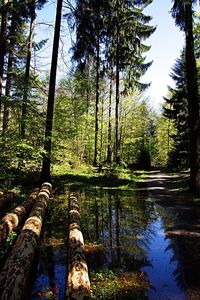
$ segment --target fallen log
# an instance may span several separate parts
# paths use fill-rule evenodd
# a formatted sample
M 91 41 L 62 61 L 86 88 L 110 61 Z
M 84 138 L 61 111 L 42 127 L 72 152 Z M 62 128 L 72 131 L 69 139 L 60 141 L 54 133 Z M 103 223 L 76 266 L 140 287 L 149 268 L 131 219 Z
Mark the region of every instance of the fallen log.
M 41 231 L 42 225 L 50 194 L 51 190 L 51 185 L 48 183 L 44 183 L 39 193 L 28 219 L 26 221 L 14 245 L 12 250 L 7 259 L 4 265 L 0 274 L 0 286 L 1 300 L 18 300 L 25 299 L 24 297 L 26 289 L 28 283 L 29 275 L 32 263 L 37 246 Z
M 33 207 L 35 200 L 38 195 L 39 189 L 35 189 L 31 194 L 28 199 L 29 200 L 26 200 L 20 205 L 15 208 L 9 213 L 6 214 L 0 222 L 0 243 L 1 243 L 5 240 L 9 233 L 15 229 L 24 219 Z
M 87 264 L 85 256 L 84 247 L 84 241 L 82 233 L 80 227 L 80 217 L 78 201 L 76 193 L 70 193 L 69 198 L 69 213 L 68 220 L 69 224 L 68 233 L 68 275 L 66 289 L 66 299 L 75 299 L 77 300 L 88 299 L 90 295 L 90 284 Z

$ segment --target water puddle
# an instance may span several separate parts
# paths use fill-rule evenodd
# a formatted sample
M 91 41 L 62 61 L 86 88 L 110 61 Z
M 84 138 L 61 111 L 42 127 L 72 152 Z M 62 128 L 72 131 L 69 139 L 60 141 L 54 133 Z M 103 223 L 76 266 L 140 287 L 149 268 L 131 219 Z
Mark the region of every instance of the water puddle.
M 171 243 L 169 239 L 165 237 L 165 232 L 162 220 L 159 216 L 157 220 L 149 224 L 149 230 L 152 234 L 148 240 L 147 259 L 149 262 L 149 266 L 142 267 L 142 271 L 146 272 L 151 283 L 152 288 L 147 291 L 148 299 L 157 300 L 169 300 L 171 299 L 182 300 L 186 299 L 185 294 L 176 281 L 176 276 L 178 269 L 178 265 L 173 248 L 171 248 Z
M 177 245 L 177 239 L 166 237 L 165 232 L 165 228 L 173 223 L 173 217 L 170 216 L 170 212 L 166 212 L 158 206 L 155 206 L 153 199 L 149 198 L 147 193 L 136 193 L 128 191 L 100 190 L 83 190 L 79 195 L 81 216 L 82 220 L 82 227 L 87 250 L 88 264 L 91 278 L 97 275 L 102 278 L 102 281 L 110 281 L 110 287 L 108 291 L 103 284 L 101 289 L 105 292 L 94 299 L 119 299 L 182 300 L 186 299 L 182 262 L 180 253 L 182 249 Z M 67 196 L 62 195 L 58 202 L 53 204 L 51 210 L 51 215 L 46 225 L 46 229 L 40 251 L 37 270 L 30 299 L 64 299 L 66 270 L 66 253 Z M 131 281 L 139 278 L 144 281 L 143 287 L 135 294 L 129 293 L 132 288 Z M 147 278 L 149 287 L 148 289 L 145 281 Z M 127 281 L 130 285 L 127 293 Z M 113 288 L 112 282 L 116 282 Z M 47 225 L 51 223 L 51 228 Z

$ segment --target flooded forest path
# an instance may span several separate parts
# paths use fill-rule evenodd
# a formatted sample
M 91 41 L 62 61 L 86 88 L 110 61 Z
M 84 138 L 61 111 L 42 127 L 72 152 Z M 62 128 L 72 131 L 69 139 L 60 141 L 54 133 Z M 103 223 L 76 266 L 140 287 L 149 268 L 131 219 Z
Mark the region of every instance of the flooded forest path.
M 86 180 L 80 176 L 64 176 L 58 192 L 52 199 L 41 243 L 37 265 L 37 270 L 30 299 L 34 300 L 43 298 L 50 293 L 54 295 L 54 299 L 65 299 L 65 286 L 67 270 L 67 231 L 68 197 L 71 189 L 75 189 L 78 195 L 80 210 L 82 230 L 85 242 L 85 248 L 92 291 L 92 299 L 107 299 L 170 300 L 200 300 L 200 212 L 199 199 L 191 196 L 186 190 L 187 173 L 165 173 L 159 170 L 154 170 L 142 173 L 143 181 L 134 182 L 137 172 L 133 174 L 133 181 L 115 182 L 115 187 L 108 178 L 101 184 L 99 177 Z M 142 176 L 138 172 L 138 178 Z
M 158 287 L 162 290 L 160 298 L 158 295 L 150 296 L 150 299 L 189 299 L 196 300 L 200 299 L 200 216 L 200 198 L 192 196 L 186 189 L 188 177 L 188 173 L 174 173 L 172 174 L 163 172 L 160 170 L 156 170 L 147 172 L 145 182 L 147 184 L 150 198 L 154 200 L 158 207 L 162 207 L 162 226 L 164 230 L 163 234 L 165 242 L 168 240 L 168 249 L 165 249 L 165 254 L 171 247 L 173 256 L 170 263 L 175 262 L 176 266 L 173 272 L 177 286 L 175 290 L 178 288 L 183 292 L 174 292 L 174 297 L 167 296 L 167 292 L 162 298 L 162 293 L 165 288 L 158 285 Z M 162 247 L 162 241 L 158 240 L 159 247 Z M 162 272 L 167 271 L 168 275 L 171 271 L 163 269 Z M 151 273 L 149 277 L 153 277 Z
M 30 299 L 35 300 L 44 299 L 48 294 L 53 294 L 52 299 L 65 300 L 65 285 L 67 270 L 67 232 L 68 198 L 69 192 L 73 187 L 77 193 L 80 207 L 81 225 L 85 243 L 85 248 L 92 291 L 92 299 L 113 299 L 126 300 L 130 299 L 143 300 L 200 300 L 200 206 L 198 197 L 194 198 L 186 190 L 187 173 L 167 173 L 160 170 L 151 170 L 142 174 L 138 171 L 138 179 L 142 177 L 142 182 L 137 182 L 132 186 L 133 181 L 124 181 L 122 186 L 118 185 L 113 186 L 108 178 L 101 186 L 98 178 L 86 181 L 80 176 L 74 176 L 63 177 L 63 184 L 59 193 L 51 201 L 38 256 L 36 274 L 33 280 L 33 286 Z

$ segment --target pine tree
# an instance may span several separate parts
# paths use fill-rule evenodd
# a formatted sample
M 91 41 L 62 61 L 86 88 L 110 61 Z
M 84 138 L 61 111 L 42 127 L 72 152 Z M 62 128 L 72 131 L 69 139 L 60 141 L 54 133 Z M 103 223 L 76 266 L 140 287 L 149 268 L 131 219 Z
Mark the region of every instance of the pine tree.
M 175 0 L 172 9 L 172 16 L 174 17 L 176 25 L 183 31 L 185 32 L 185 41 L 186 45 L 185 56 L 186 65 L 187 87 L 188 113 L 189 113 L 190 139 L 190 190 L 194 192 L 200 189 L 200 153 L 199 149 L 200 145 L 200 130 L 199 103 L 199 99 L 197 79 L 197 70 L 195 57 L 194 50 L 193 22 L 193 15 L 192 8 L 196 1 L 188 0 Z
M 175 64 L 172 70 L 171 77 L 175 83 L 175 88 L 169 88 L 169 97 L 165 98 L 165 104 L 163 110 L 163 115 L 170 120 L 168 122 L 173 122 L 176 129 L 176 134 L 170 135 L 174 142 L 174 146 L 173 150 L 169 154 L 169 166 L 175 168 L 180 169 L 189 167 L 189 123 L 188 112 L 187 99 L 186 76 L 185 53 L 183 52 L 180 59 L 177 59 Z
M 147 24 L 151 21 L 151 17 L 144 15 L 143 12 L 144 8 L 153 1 L 141 1 L 117 0 L 109 11 L 111 15 L 107 19 L 112 22 L 108 26 L 108 33 L 109 39 L 107 51 L 108 51 L 107 56 L 114 61 L 116 84 L 116 96 L 115 119 L 115 160 L 118 164 L 120 161 L 120 152 L 119 129 L 119 115 L 120 93 L 120 73 L 123 73 L 125 91 L 126 93 L 131 89 L 138 88 L 138 87 L 143 89 L 149 86 L 138 81 L 152 63 L 144 63 L 145 57 L 142 55 L 151 48 L 145 45 L 141 42 L 149 37 L 156 29 Z

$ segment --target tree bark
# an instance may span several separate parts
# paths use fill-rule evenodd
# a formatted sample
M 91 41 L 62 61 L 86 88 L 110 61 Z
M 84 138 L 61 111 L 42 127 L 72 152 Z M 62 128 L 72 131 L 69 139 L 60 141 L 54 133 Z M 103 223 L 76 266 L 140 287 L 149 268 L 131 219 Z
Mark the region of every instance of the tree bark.
M 116 97 L 115 116 L 115 162 L 118 163 L 120 162 L 120 158 L 119 139 L 119 102 L 120 98 L 119 91 L 119 74 L 120 70 L 119 65 L 119 1 L 117 0 L 116 4 L 117 14 L 117 22 L 116 27 L 117 31 L 116 36 Z
M 195 192 L 200 190 L 200 131 L 199 104 L 199 100 L 197 78 L 197 70 L 195 57 L 194 52 L 194 42 L 193 31 L 192 8 L 192 4 L 188 2 L 185 4 L 186 14 L 186 24 L 185 28 L 186 40 L 186 71 L 187 81 L 188 103 L 189 120 L 190 132 L 190 155 L 191 159 L 190 164 L 190 190 Z
M 4 63 L 4 59 L 6 51 L 6 40 L 7 22 L 7 17 L 9 2 L 8 0 L 4 0 L 2 5 L 1 14 L 1 22 L 0 41 L 0 46 L 1 44 L 0 51 L 0 120 L 1 118 L 2 99 L 2 89 L 3 81 Z
M 98 121 L 99 98 L 99 75 L 100 57 L 100 52 L 99 37 L 99 33 L 98 31 L 97 44 L 97 54 L 96 71 L 96 97 L 95 114 L 95 141 L 94 158 L 94 163 L 93 161 L 94 166 L 97 165 L 98 161 L 98 125 L 99 119 Z
M 33 206 L 36 198 L 38 195 L 38 189 L 34 189 L 36 190 L 32 192 L 28 200 L 24 201 L 21 205 L 12 210 L 11 213 L 6 214 L 4 218 L 0 221 L 0 243 L 1 243 L 5 240 L 9 233 L 15 229 L 24 219 L 28 213 L 29 213 Z
M 21 136 L 24 140 L 25 136 L 26 124 L 25 118 L 26 120 L 27 108 L 27 104 L 29 88 L 30 71 L 31 57 L 32 47 L 33 43 L 33 39 L 35 24 L 36 15 L 35 12 L 35 0 L 33 0 L 30 5 L 32 6 L 30 8 L 31 12 L 31 16 L 29 32 L 28 43 L 27 55 L 26 60 L 26 64 L 24 86 L 24 91 L 22 105 L 21 125 Z
M 4 104 L 3 119 L 3 123 L 2 136 L 5 136 L 6 132 L 7 128 L 8 130 L 9 112 L 9 107 L 10 95 L 11 89 L 12 71 L 13 59 L 12 46 L 14 45 L 12 45 L 10 50 L 9 53 L 8 61 L 7 72 L 6 86 L 5 93 L 6 98 Z M 12 44 L 14 43 L 10 43 Z
M 55 26 L 54 38 L 53 47 L 52 58 L 50 76 L 49 90 L 47 107 L 46 124 L 45 136 L 44 147 L 45 155 L 44 153 L 42 167 L 40 178 L 41 181 L 50 180 L 50 176 L 51 154 L 51 142 L 52 138 L 53 116 L 54 107 L 55 91 L 56 80 L 57 66 L 58 56 L 59 42 L 60 32 L 61 20 L 62 6 L 63 0 L 57 0 L 57 8 Z
M 80 227 L 80 217 L 78 201 L 76 193 L 70 193 L 69 198 L 69 222 L 68 253 L 68 273 L 66 295 L 66 299 L 75 299 L 80 300 L 89 298 L 90 292 L 90 284 L 88 272 L 87 263 L 85 257 L 83 236 Z
M 110 83 L 109 100 L 109 108 L 108 125 L 108 138 L 107 155 L 107 162 L 110 164 L 112 160 L 112 152 L 111 141 L 112 143 L 111 138 L 112 130 L 111 117 L 112 101 L 112 84 L 113 76 L 113 72 L 111 69 L 110 76 Z
M 37 199 L 34 206 L 19 235 L 16 242 L 1 271 L 0 276 L 0 282 L 1 300 L 18 300 L 25 299 L 24 296 L 27 287 L 29 276 L 30 270 L 37 246 L 41 231 L 42 224 L 47 206 L 50 193 L 51 189 L 51 185 L 48 183 L 44 183 L 40 191 Z
M 101 115 L 100 130 L 100 152 L 99 159 L 100 163 L 102 162 L 103 152 L 103 119 L 104 115 L 103 117 L 104 107 L 104 100 L 102 96 L 102 100 Z

